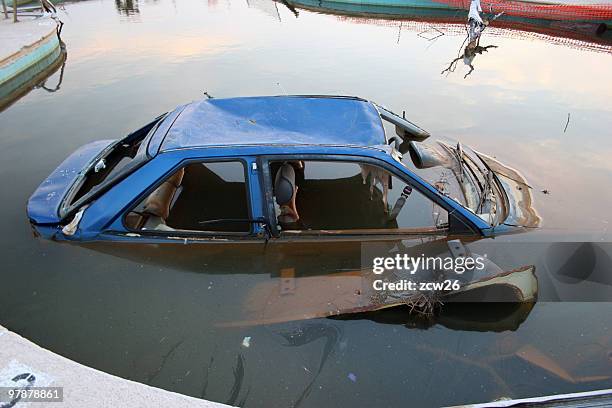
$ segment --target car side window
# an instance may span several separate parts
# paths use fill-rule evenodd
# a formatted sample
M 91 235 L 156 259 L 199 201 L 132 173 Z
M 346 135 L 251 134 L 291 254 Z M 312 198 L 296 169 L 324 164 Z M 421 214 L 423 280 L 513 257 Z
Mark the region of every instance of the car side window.
M 244 163 L 237 161 L 221 161 L 219 162 L 201 162 L 191 163 L 181 168 L 168 177 L 127 214 L 125 221 L 126 227 L 132 230 L 151 231 L 172 231 L 239 232 L 245 233 L 250 230 L 246 180 Z
M 448 224 L 448 213 L 410 185 L 381 167 L 367 163 L 340 161 L 328 161 L 308 160 L 300 161 L 270 162 L 270 173 L 272 177 L 277 222 L 283 230 L 336 230 L 442 228 Z

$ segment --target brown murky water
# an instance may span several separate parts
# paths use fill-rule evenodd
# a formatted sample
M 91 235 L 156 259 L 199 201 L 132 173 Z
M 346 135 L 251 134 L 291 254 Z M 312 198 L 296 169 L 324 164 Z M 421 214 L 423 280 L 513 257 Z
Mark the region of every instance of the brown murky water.
M 37 88 L 0 114 L 0 171 L 4 182 L 2 253 L 5 260 L 0 277 L 0 323 L 45 347 L 80 362 L 120 376 L 189 395 L 250 407 L 289 406 L 436 406 L 611 387 L 612 306 L 607 286 L 595 288 L 590 297 L 572 298 L 577 287 L 547 275 L 547 270 L 563 267 L 542 259 L 542 255 L 587 250 L 573 244 L 550 246 L 549 241 L 610 241 L 608 206 L 612 203 L 610 158 L 612 117 L 610 48 L 577 46 L 505 30 L 485 32 L 480 44 L 497 46 L 475 57 L 473 73 L 464 79 L 468 69 L 461 60 L 453 73 L 440 75 L 461 49 L 463 34 L 452 27 L 431 23 L 403 24 L 334 16 L 301 10 L 298 17 L 285 7 L 268 1 L 230 2 L 196 0 L 129 2 L 68 2 L 59 17 L 66 23 L 63 33 L 68 57 L 61 89 L 53 94 Z M 543 218 L 543 228 L 533 233 L 499 239 L 493 247 L 488 242 L 474 243 L 505 265 L 536 263 L 543 299 L 531 310 L 498 310 L 503 315 L 515 316 L 503 332 L 479 331 L 477 322 L 492 319 L 480 310 L 457 310 L 429 328 L 397 312 L 342 319 L 314 319 L 274 324 L 230 327 L 221 323 L 244 319 L 244 302 L 259 288 L 277 284 L 283 275 L 259 255 L 231 256 L 233 249 L 206 257 L 190 247 L 175 250 L 90 246 L 86 248 L 39 241 L 32 236 L 25 214 L 25 201 L 40 182 L 75 148 L 92 140 L 119 137 L 180 103 L 202 97 L 204 90 L 215 97 L 274 94 L 352 94 L 371 99 L 401 112 L 437 137 L 462 141 L 522 171 L 533 187 L 537 207 Z M 298 270 L 308 268 L 308 251 L 287 261 Z M 444 34 L 431 41 L 418 34 L 438 31 Z M 595 251 L 602 260 L 610 250 L 602 243 Z M 567 298 L 593 302 L 560 302 Z M 249 348 L 241 345 L 250 336 Z

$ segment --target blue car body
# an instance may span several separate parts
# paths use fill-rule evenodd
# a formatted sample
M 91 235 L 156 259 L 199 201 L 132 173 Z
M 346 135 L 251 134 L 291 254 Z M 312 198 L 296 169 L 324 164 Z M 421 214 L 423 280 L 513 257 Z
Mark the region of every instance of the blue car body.
M 396 137 L 385 134 L 383 119 L 391 123 L 404 138 L 400 142 L 419 142 L 429 134 L 403 118 L 369 101 L 352 97 L 302 96 L 276 96 L 202 100 L 181 106 L 153 121 L 141 129 L 118 141 L 104 140 L 90 143 L 75 151 L 41 184 L 28 201 L 27 210 L 28 216 L 37 233 L 48 239 L 75 241 L 102 241 L 175 242 L 179 239 L 206 242 L 219 242 L 219 237 L 176 233 L 150 235 L 135 232 L 124 225 L 124 217 L 131 208 L 150 193 L 166 178 L 186 163 L 216 159 L 237 159 L 245 163 L 251 233 L 237 237 L 226 237 L 220 242 L 230 241 L 272 239 L 278 236 L 271 214 L 271 197 L 266 160 L 292 160 L 315 159 L 355 160 L 379 166 L 408 183 L 449 213 L 450 233 L 483 237 L 516 231 L 539 222 L 532 209 L 526 209 L 531 218 L 530 225 L 520 224 L 517 219 L 525 219 L 524 197 L 513 197 L 509 183 L 516 182 L 518 176 L 509 177 L 505 167 L 468 149 L 463 150 L 482 166 L 488 168 L 506 202 L 507 214 L 502 221 L 494 225 L 442 192 L 405 166 L 398 158 L 399 152 L 390 145 Z M 118 164 L 113 169 L 101 170 L 122 149 L 130 152 L 127 164 Z M 104 177 L 96 178 L 99 171 Z

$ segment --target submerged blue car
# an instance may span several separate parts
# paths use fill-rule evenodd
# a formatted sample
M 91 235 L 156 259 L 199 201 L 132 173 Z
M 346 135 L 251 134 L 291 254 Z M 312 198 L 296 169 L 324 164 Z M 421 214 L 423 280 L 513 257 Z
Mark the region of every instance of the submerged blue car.
M 427 143 L 428 133 L 404 118 L 372 102 L 354 97 L 330 96 L 275 96 L 203 100 L 180 106 L 120 140 L 101 140 L 83 146 L 67 158 L 38 188 L 29 199 L 26 212 L 36 232 L 45 238 L 72 241 L 200 242 L 218 243 L 244 241 L 320 239 L 335 240 L 353 240 L 421 235 L 467 235 L 483 237 L 539 226 L 540 219 L 532 206 L 532 197 L 526 181 L 518 172 L 485 155 L 461 145 L 442 142 Z

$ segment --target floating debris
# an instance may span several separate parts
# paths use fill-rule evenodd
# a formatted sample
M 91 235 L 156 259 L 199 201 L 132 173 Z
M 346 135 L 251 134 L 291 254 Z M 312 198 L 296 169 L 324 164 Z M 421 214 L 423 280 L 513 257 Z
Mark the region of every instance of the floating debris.
M 429 29 L 421 32 L 416 35 L 418 36 L 425 39 L 429 41 L 432 41 L 444 35 L 445 35 L 445 33 L 437 28 L 435 27 L 430 27 Z
M 249 348 L 250 346 L 251 337 L 249 336 L 246 337 L 245 336 L 241 344 L 242 347 Z

